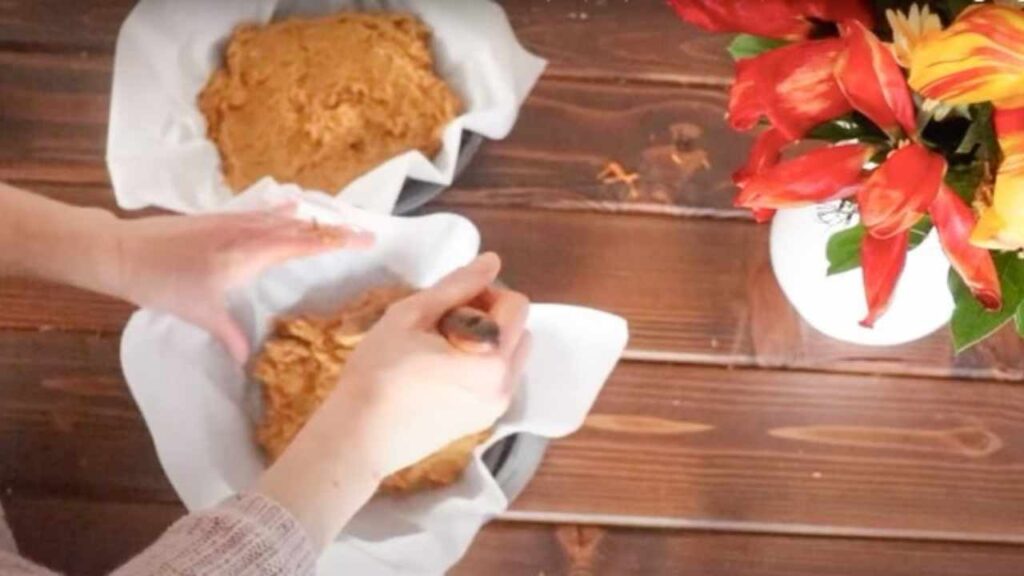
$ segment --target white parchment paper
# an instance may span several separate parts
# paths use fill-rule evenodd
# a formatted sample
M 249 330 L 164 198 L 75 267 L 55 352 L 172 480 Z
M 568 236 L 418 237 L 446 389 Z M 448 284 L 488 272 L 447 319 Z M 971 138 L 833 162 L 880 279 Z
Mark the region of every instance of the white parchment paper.
M 604 312 L 569 306 L 538 304 L 531 307 L 528 325 L 535 341 L 521 390 L 490 442 L 479 449 L 463 480 L 450 487 L 401 499 L 375 498 L 321 558 L 320 574 L 442 574 L 464 554 L 481 525 L 507 508 L 509 502 L 479 457 L 493 442 L 518 431 L 550 437 L 564 436 L 579 428 L 624 348 L 629 334 L 624 320 Z M 121 353 L 126 378 L 152 435 L 162 465 L 176 491 L 190 510 L 205 508 L 251 486 L 266 465 L 253 437 L 253 398 L 260 390 L 209 334 L 171 316 L 143 310 L 134 315 L 125 331 Z M 460 216 L 441 214 L 411 219 L 379 215 L 334 204 L 328 198 L 305 195 L 300 213 L 323 222 L 348 222 L 375 231 L 379 242 L 370 252 L 340 252 L 297 261 L 275 268 L 233 297 L 233 312 L 243 321 L 255 349 L 266 335 L 273 317 L 284 312 L 332 311 L 344 300 L 381 281 L 398 278 L 417 286 L 428 286 L 477 255 L 480 235 L 472 224 Z M 231 209 L 257 206 L 289 194 L 281 187 L 265 183 L 231 204 Z
M 293 15 L 319 15 L 346 9 L 408 11 L 418 14 L 433 30 L 433 46 L 439 73 L 464 101 L 464 113 L 445 127 L 442 150 L 431 160 L 416 150 L 395 157 L 340 190 L 322 190 L 354 206 L 382 213 L 391 213 L 407 177 L 448 186 L 453 179 L 462 133 L 467 130 L 494 139 L 504 138 L 514 125 L 520 106 L 544 69 L 545 62 L 521 48 L 500 6 L 488 0 L 142 0 L 124 22 L 117 42 L 106 160 L 119 206 L 128 210 L 153 206 L 186 213 L 209 211 L 228 202 L 233 195 L 223 178 L 217 148 L 206 136 L 206 122 L 197 105 L 197 96 L 222 61 L 222 51 L 233 29 L 240 23 L 275 21 Z

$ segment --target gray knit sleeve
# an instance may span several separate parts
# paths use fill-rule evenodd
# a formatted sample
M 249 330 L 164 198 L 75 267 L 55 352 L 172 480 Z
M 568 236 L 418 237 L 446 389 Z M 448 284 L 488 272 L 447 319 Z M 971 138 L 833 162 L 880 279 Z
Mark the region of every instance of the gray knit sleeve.
M 114 572 L 113 576 L 148 576 L 167 574 L 178 576 L 208 575 L 227 576 L 311 576 L 315 574 L 316 555 L 311 542 L 303 529 L 285 509 L 268 498 L 252 493 L 231 498 L 214 509 L 190 515 L 175 523 L 160 539 L 139 555 Z

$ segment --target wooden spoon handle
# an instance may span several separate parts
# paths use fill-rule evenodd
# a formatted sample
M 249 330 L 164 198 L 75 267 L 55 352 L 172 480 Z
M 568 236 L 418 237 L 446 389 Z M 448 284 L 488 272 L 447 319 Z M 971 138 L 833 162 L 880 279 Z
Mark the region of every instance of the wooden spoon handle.
M 500 326 L 484 312 L 468 306 L 462 306 L 454 309 L 446 314 L 441 320 L 438 326 L 439 331 L 453 347 L 464 352 L 478 354 L 492 353 L 498 349 L 500 341 Z

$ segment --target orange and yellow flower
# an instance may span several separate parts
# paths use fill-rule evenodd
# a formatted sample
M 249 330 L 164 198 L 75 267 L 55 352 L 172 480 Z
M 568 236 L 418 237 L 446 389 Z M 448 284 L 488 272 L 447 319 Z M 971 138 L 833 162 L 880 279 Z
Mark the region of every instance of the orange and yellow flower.
M 874 35 L 863 3 L 820 0 L 670 0 L 684 18 L 711 30 L 744 32 L 798 41 L 737 62 L 737 79 L 730 92 L 728 118 L 733 128 L 748 131 L 766 119 L 771 126 L 758 135 L 746 165 L 733 175 L 739 189 L 735 204 L 752 210 L 758 222 L 768 219 L 775 210 L 856 197 L 861 220 L 866 232 L 860 251 L 868 313 L 861 323 L 870 328 L 886 311 L 904 268 L 911 228 L 929 213 L 951 264 L 981 304 L 993 310 L 1002 306 L 1000 283 L 991 252 L 979 246 L 1024 248 L 1024 12 L 1010 7 L 986 5 L 965 10 L 953 25 L 943 31 L 936 15 L 913 6 L 909 14 L 888 13 L 898 45 L 890 48 Z M 911 85 L 927 97 L 950 105 L 995 101 L 997 133 L 1003 153 L 993 203 L 977 221 L 971 207 L 945 185 L 946 159 L 926 146 L 918 134 Z M 782 149 L 815 127 L 855 110 L 864 115 L 889 136 L 888 146 L 896 148 L 877 168 L 871 161 L 879 147 L 862 143 L 845 143 L 819 149 L 782 161 Z M 837 23 L 841 37 L 807 40 L 820 21 Z M 909 85 L 900 64 L 911 69 Z
M 910 86 L 926 97 L 950 104 L 964 104 L 992 102 L 998 107 L 1011 107 L 1024 106 L 1024 12 L 1016 7 L 985 4 L 967 8 L 947 30 L 929 34 L 920 40 L 912 52 L 909 81 Z
M 906 12 L 890 9 L 886 10 L 886 17 L 893 33 L 893 40 L 892 47 L 894 55 L 901 66 L 909 69 L 911 62 L 911 55 L 922 39 L 929 34 L 942 30 L 942 25 L 938 14 L 931 12 L 930 7 L 926 5 L 922 6 L 916 3 L 911 5 Z
M 992 204 L 983 208 L 979 222 L 970 239 L 979 246 L 991 249 L 1012 250 L 1024 249 L 1024 107 L 1012 109 L 997 109 L 995 113 L 995 127 L 1003 157 L 997 172 Z

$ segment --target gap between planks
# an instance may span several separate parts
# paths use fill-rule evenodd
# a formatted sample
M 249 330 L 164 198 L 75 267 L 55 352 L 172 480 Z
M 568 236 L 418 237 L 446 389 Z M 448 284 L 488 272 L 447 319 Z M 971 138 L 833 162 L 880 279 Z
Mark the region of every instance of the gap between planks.
M 761 370 L 776 371 L 783 369 L 787 372 L 829 375 L 865 376 L 874 374 L 872 370 L 873 362 L 866 358 L 861 365 L 854 360 L 826 370 L 800 366 L 787 366 L 783 368 L 769 365 L 761 365 L 751 358 L 741 354 L 729 355 L 720 355 L 627 348 L 620 357 L 620 363 L 629 362 L 640 364 L 669 364 L 681 367 L 712 367 L 727 370 Z M 994 379 L 991 370 L 962 368 L 955 374 L 950 374 L 948 369 L 937 368 L 933 369 L 921 368 L 911 373 L 877 372 L 886 377 L 909 379 L 926 378 L 949 381 L 966 379 L 973 383 L 1003 384 L 1017 382 L 1016 378 Z M 0 332 L 15 333 L 54 333 L 120 339 L 124 330 L 94 329 L 84 329 L 70 327 L 48 326 L 31 327 L 27 326 L 5 326 Z
M 498 515 L 498 521 L 560 525 L 592 525 L 606 527 L 668 530 L 738 534 L 774 535 L 872 540 L 996 544 L 1017 546 L 1024 545 L 1024 534 L 1003 533 L 989 534 L 975 534 L 960 532 L 881 528 L 863 528 L 844 526 L 823 526 L 795 523 L 776 523 L 624 515 L 521 511 L 510 510 Z

